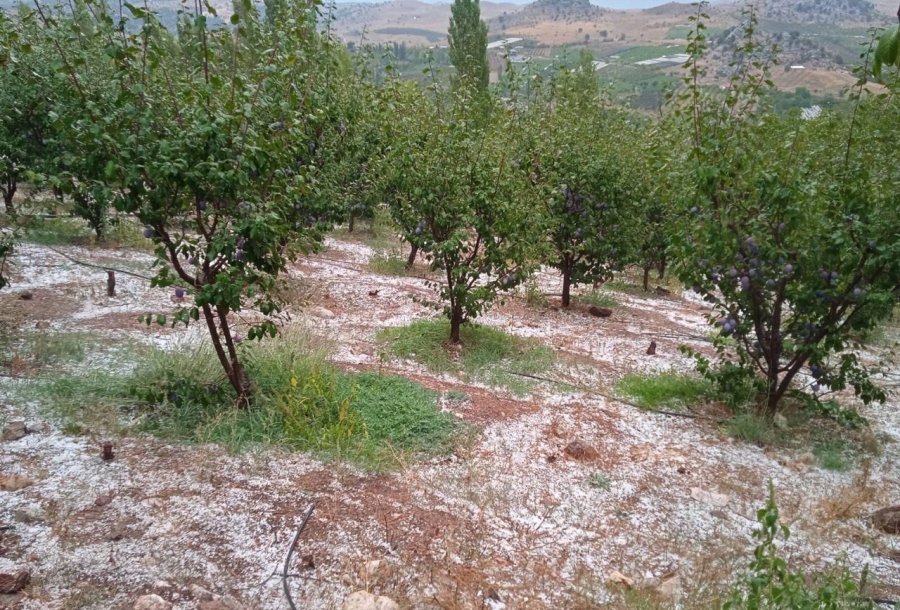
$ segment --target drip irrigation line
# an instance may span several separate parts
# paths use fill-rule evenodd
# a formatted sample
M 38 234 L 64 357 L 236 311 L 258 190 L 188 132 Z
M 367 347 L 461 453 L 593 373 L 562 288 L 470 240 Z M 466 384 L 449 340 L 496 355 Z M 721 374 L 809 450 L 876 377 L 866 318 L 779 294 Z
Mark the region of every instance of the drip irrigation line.
M 109 266 L 95 264 L 79 260 L 55 248 L 49 246 L 45 246 L 46 248 L 78 265 L 98 269 L 105 271 L 111 271 L 150 281 L 152 280 L 152 278 L 133 272 Z
M 292 598 L 288 584 L 290 562 L 294 552 L 296 545 L 310 518 L 316 506 L 315 502 L 310 505 L 305 514 L 301 523 L 296 532 L 288 549 L 285 559 L 283 569 L 281 576 L 284 593 L 289 606 L 293 610 L 298 610 Z

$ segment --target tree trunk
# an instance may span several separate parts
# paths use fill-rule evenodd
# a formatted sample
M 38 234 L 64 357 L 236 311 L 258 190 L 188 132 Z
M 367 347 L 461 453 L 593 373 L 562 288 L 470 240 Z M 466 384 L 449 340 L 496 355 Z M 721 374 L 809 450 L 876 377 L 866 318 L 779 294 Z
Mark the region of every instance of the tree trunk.
M 569 267 L 565 265 L 563 272 L 562 302 L 562 307 L 567 308 L 570 306 L 571 297 L 570 293 L 571 291 L 571 271 Z
M 411 251 L 406 264 L 406 269 L 409 270 L 413 267 L 417 256 L 418 250 L 418 245 L 412 243 Z
M 216 323 L 212 308 L 209 304 L 205 304 L 201 307 L 216 354 L 229 381 L 236 393 L 238 405 L 245 409 L 249 404 L 249 381 L 246 374 L 237 358 L 232 339 L 226 326 L 220 329 Z M 221 344 L 223 336 L 226 341 L 226 347 Z
M 643 287 L 644 291 L 649 291 L 649 280 L 651 268 L 650 266 L 645 266 L 643 269 Z
M 224 305 L 217 305 L 217 313 L 219 320 L 219 324 L 228 354 L 230 358 L 230 372 L 229 379 L 237 394 L 237 403 L 240 408 L 248 408 L 250 404 L 250 385 L 249 380 L 245 371 L 239 360 L 235 346 L 235 342 L 230 330 L 227 317 L 228 311 Z
M 667 268 L 667 261 L 665 257 L 660 259 L 658 266 L 658 278 L 661 282 L 664 279 Z
M 7 181 L 6 187 L 3 192 L 3 195 L 6 212 L 11 215 L 15 215 L 14 197 L 17 190 L 17 183 L 14 176 L 7 176 L 6 183 Z
M 352 214 L 350 214 L 348 222 L 348 233 L 353 233 L 355 225 L 355 216 Z
M 460 343 L 460 329 L 463 321 L 463 317 L 461 309 L 457 307 L 454 307 L 451 312 L 450 322 L 451 324 L 451 334 L 450 339 L 451 343 L 458 344 Z

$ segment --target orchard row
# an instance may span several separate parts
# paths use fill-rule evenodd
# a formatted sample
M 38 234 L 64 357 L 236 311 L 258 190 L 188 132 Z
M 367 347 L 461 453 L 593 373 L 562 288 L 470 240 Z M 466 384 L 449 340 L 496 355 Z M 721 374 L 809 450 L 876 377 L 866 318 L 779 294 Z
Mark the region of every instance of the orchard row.
M 701 357 L 700 367 L 723 384 L 752 388 L 761 412 L 772 416 L 805 371 L 816 380 L 809 389 L 853 387 L 865 401 L 885 398 L 847 345 L 850 337 L 890 316 L 900 295 L 900 168 L 896 154 L 900 120 L 896 74 L 878 64 L 885 85 L 873 94 L 866 90 L 870 44 L 850 114 L 826 114 L 814 120 L 777 116 L 763 102 L 776 52 L 759 41 L 752 13 L 747 17 L 744 42 L 736 53 L 732 81 L 723 91 L 706 86 L 704 6 L 694 16 L 683 83 L 659 117 L 640 114 L 609 104 L 588 58 L 576 69 L 547 76 L 510 68 L 496 90 L 464 78 L 423 88 L 392 73 L 374 79 L 365 50 L 353 56 L 319 28 L 317 7 L 291 0 L 271 0 L 262 17 L 250 2 L 237 3 L 229 27 L 211 27 L 207 7 L 181 15 L 176 32 L 167 31 L 152 12 L 125 3 L 125 16 L 96 0 L 77 0 L 68 11 L 37 5 L 2 18 L 0 170 L 7 211 L 12 216 L 19 181 L 57 193 L 103 238 L 112 208 L 139 220 L 161 263 L 153 284 L 190 292 L 194 299 L 170 317 L 176 322 L 202 322 L 242 405 L 252 404 L 252 381 L 243 369 L 228 313 L 250 308 L 262 314 L 247 338 L 275 336 L 276 278 L 298 254 L 313 251 L 333 225 L 366 217 L 385 205 L 411 248 L 436 271 L 435 291 L 450 322 L 450 341 L 459 341 L 460 326 L 485 311 L 499 295 L 524 282 L 541 264 L 558 268 L 565 307 L 575 284 L 603 282 L 626 266 L 669 269 L 713 305 L 723 361 L 714 369 Z

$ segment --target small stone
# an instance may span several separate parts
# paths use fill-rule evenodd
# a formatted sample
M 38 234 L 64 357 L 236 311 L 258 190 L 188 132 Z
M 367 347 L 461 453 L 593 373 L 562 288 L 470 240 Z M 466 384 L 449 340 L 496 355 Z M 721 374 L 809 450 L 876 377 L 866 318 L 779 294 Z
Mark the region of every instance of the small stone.
M 335 313 L 323 307 L 313 307 L 309 309 L 310 316 L 311 315 L 318 318 L 327 319 L 332 319 L 335 317 Z
M 667 601 L 675 601 L 680 595 L 682 590 L 680 577 L 676 575 L 665 579 L 655 588 L 660 597 Z
M 671 295 L 671 291 L 665 288 L 660 286 L 656 286 L 655 291 L 657 295 L 662 296 L 669 296 Z
M 14 474 L 12 475 L 0 475 L 0 491 L 18 491 L 33 484 L 33 481 L 29 478 Z
M 11 420 L 4 428 L 2 434 L 2 440 L 6 442 L 18 440 L 24 437 L 28 432 L 26 424 L 24 420 Z
M 607 578 L 607 583 L 615 585 L 624 585 L 628 590 L 632 588 L 634 584 L 634 580 L 628 577 L 617 571 L 613 571 Z
M 341 607 L 341 610 L 399 610 L 399 605 L 394 601 L 384 596 L 377 596 L 366 591 L 356 591 L 348 596 Z
M 38 321 L 35 325 L 36 330 L 45 330 L 49 329 L 50 325 L 48 321 L 44 320 L 40 320 L 42 321 Z
M 21 569 L 12 573 L 0 573 L 0 593 L 5 594 L 14 594 L 19 592 L 30 582 L 31 574 L 27 569 Z
M 36 420 L 31 422 L 26 425 L 27 431 L 28 434 L 43 433 L 49 433 L 52 429 L 51 425 L 47 422 L 42 420 Z
M 691 497 L 696 500 L 717 508 L 723 508 L 727 506 L 730 500 L 728 496 L 714 492 L 710 492 L 696 487 L 691 489 Z
M 245 607 L 235 598 L 229 595 L 225 595 L 212 600 L 202 601 L 197 605 L 197 610 L 245 610 Z
M 787 419 L 784 415 L 780 414 L 775 414 L 773 419 L 773 423 L 776 428 L 782 430 L 788 430 L 788 423 Z
M 802 464 L 809 466 L 813 465 L 817 463 L 817 459 L 815 455 L 811 452 L 806 452 L 798 455 L 797 461 Z
M 13 510 L 12 515 L 13 519 L 17 521 L 28 525 L 44 523 L 46 520 L 46 516 L 39 506 L 35 505 L 31 505 L 21 509 Z
M 209 591 L 199 586 L 200 585 L 193 584 L 190 588 L 190 592 L 193 599 L 199 601 L 211 601 L 214 599 L 214 595 Z
M 172 604 L 168 602 L 161 597 L 155 594 L 142 595 L 137 599 L 133 607 L 133 610 L 169 610 L 172 608 Z
M 172 588 L 172 584 L 164 580 L 157 580 L 153 585 L 153 589 L 158 590 L 168 590 Z
M 107 537 L 107 540 L 112 541 L 119 541 L 126 537 L 128 531 L 123 525 L 119 524 L 112 527 Z
M 576 439 L 568 444 L 563 450 L 566 456 L 572 459 L 582 461 L 590 461 L 598 458 L 599 454 L 596 449 L 584 442 L 578 439 Z
M 115 495 L 111 494 L 104 494 L 99 496 L 95 499 L 94 504 L 97 507 L 103 507 L 109 505 L 112 501 Z
M 31 291 L 25 291 L 19 294 L 19 298 L 22 300 L 32 300 L 34 295 Z
M 301 570 L 311 570 L 315 569 L 315 562 L 313 554 L 308 554 L 301 557 L 299 566 Z
M 888 534 L 900 534 L 900 505 L 889 507 L 878 510 L 872 516 L 872 522 L 874 527 Z
M 607 308 L 603 308 L 595 306 L 591 306 L 588 311 L 591 315 L 596 317 L 605 318 L 610 317 L 613 313 L 611 309 Z

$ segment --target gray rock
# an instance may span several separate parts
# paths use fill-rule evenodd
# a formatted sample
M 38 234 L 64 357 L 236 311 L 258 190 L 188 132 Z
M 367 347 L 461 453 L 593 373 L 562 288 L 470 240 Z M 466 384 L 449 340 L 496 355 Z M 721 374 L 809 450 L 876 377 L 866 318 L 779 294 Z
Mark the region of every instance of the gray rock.
M 28 429 L 24 420 L 12 420 L 5 426 L 2 432 L 2 440 L 6 442 L 18 440 L 24 437 L 28 433 Z
M 21 569 L 13 573 L 0 573 L 0 593 L 5 594 L 12 594 L 17 593 L 23 589 L 30 581 L 31 575 L 29 570 L 25 569 Z
M 245 607 L 233 597 L 229 595 L 225 595 L 212 600 L 202 601 L 197 605 L 197 610 L 245 610 Z
M 878 529 L 889 534 L 900 534 L 900 505 L 884 508 L 875 512 L 872 517 L 872 523 Z
M 137 599 L 133 607 L 133 610 L 171 610 L 172 604 L 155 594 L 142 595 Z
M 356 591 L 347 597 L 341 607 L 341 610 L 399 610 L 399 605 L 394 601 L 384 596 L 375 596 L 374 594 L 364 591 Z
M 10 475 L 0 475 L 0 491 L 18 491 L 33 484 L 32 480 L 26 477 L 19 475 L 14 474 Z
M 323 307 L 315 306 L 317 307 L 312 307 L 308 310 L 309 314 L 315 317 L 323 319 L 332 319 L 335 317 L 335 313 Z
M 28 525 L 44 523 L 46 520 L 46 516 L 42 509 L 36 505 L 31 505 L 20 509 L 17 509 L 12 512 L 12 516 L 15 520 Z

